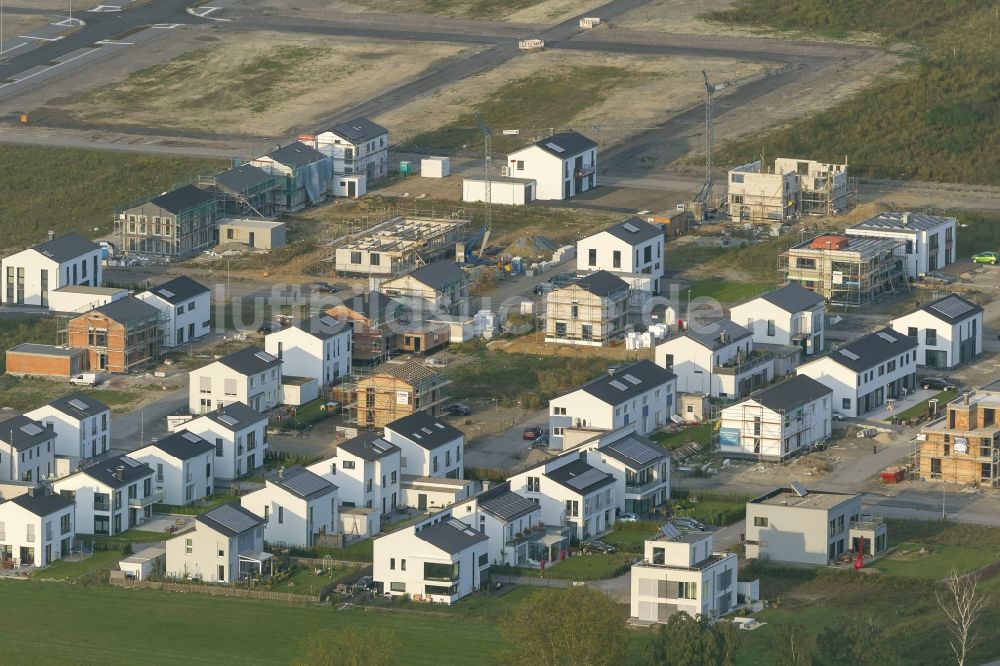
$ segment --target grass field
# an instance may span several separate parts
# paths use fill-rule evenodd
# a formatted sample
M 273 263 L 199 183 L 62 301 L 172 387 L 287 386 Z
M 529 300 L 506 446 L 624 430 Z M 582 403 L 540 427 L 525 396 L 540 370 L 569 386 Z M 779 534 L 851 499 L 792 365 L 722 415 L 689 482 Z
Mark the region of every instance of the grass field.
M 61 580 L 69 580 L 110 566 L 125 556 L 120 551 L 95 551 L 89 558 L 78 561 L 56 561 L 47 567 L 33 571 L 31 575 L 33 578 Z
M 1000 141 L 1000 124 L 995 122 L 1000 106 L 996 91 L 1000 83 L 1000 53 L 995 47 L 995 35 L 1000 35 L 1000 16 L 994 3 L 981 0 L 889 0 L 882 2 L 847 0 L 822 4 L 809 0 L 741 0 L 730 9 L 708 15 L 713 20 L 743 25 L 758 24 L 776 28 L 819 33 L 834 37 L 857 31 L 880 33 L 887 42 L 916 44 L 914 63 L 905 69 L 905 75 L 884 81 L 819 114 L 778 127 L 768 134 L 739 139 L 721 148 L 719 162 L 741 164 L 763 153 L 769 157 L 788 154 L 805 155 L 823 161 L 836 161 L 847 155 L 854 174 L 887 178 L 902 178 L 995 185 L 1000 183 L 1000 161 L 994 148 Z
M 0 408 L 5 407 L 18 411 L 26 411 L 47 403 L 53 399 L 74 392 L 79 391 L 105 403 L 116 413 L 126 410 L 144 395 L 140 392 L 111 389 L 90 389 L 73 386 L 67 381 L 26 377 L 21 378 L 2 374 L 0 378 Z
M 348 0 L 352 4 L 359 5 L 381 11 L 399 11 L 413 13 L 435 14 L 495 19 L 499 16 L 512 13 L 518 10 L 531 7 L 545 0 L 386 0 Z
M 774 287 L 774 283 L 758 282 L 739 282 L 720 280 L 698 280 L 689 284 L 692 299 L 703 297 L 712 298 L 723 303 L 737 303 L 754 297 Z M 686 290 L 681 290 L 682 295 L 686 295 Z
M 316 575 L 311 567 L 298 566 L 289 577 L 272 586 L 270 591 L 306 595 L 318 595 L 323 587 L 344 577 L 356 571 L 358 567 L 335 566 L 332 570 L 321 575 Z
M 930 399 L 937 399 L 939 402 L 939 407 L 943 408 L 945 404 L 954 398 L 956 394 L 955 391 L 941 391 L 928 400 L 925 400 L 893 416 L 899 419 L 906 420 L 921 417 L 927 408 Z
M 702 443 L 707 443 L 711 441 L 713 429 L 713 424 L 709 423 L 703 423 L 685 429 L 675 433 L 660 432 L 652 434 L 650 438 L 669 450 L 678 448 L 692 441 Z
M 627 553 L 642 554 L 644 550 L 645 540 L 656 534 L 660 526 L 660 522 L 646 521 L 633 522 L 635 523 L 623 522 L 616 523 L 612 532 L 604 536 L 601 540 Z
M 211 173 L 227 167 L 225 161 L 146 155 L 109 151 L 22 146 L 7 144 L 0 152 L 0 225 L 5 230 L 0 244 L 7 248 L 21 248 L 44 241 L 48 230 L 59 232 L 77 231 L 89 237 L 111 232 L 114 209 L 140 197 L 154 195 L 173 188 L 176 184 L 189 181 L 200 173 Z
M 976 570 L 998 559 L 997 553 L 984 550 L 959 546 L 940 546 L 927 548 L 924 544 L 913 542 L 904 542 L 895 546 L 892 554 L 875 562 L 872 566 L 890 575 L 931 580 L 940 580 L 946 577 L 952 568 L 965 572 Z M 921 549 L 927 550 L 926 554 L 919 553 Z

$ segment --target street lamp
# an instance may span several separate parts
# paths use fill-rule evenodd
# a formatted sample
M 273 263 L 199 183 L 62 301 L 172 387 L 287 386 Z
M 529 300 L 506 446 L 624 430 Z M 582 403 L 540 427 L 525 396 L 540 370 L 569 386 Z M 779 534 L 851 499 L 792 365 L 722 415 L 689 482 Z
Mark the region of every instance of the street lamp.
M 145 444 L 144 439 L 144 409 L 140 409 L 140 447 Z

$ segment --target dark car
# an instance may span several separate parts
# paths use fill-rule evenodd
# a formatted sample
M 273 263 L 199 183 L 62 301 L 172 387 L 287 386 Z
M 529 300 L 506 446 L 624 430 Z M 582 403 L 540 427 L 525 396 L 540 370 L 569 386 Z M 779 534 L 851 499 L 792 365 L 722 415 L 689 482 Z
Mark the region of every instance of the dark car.
M 471 409 L 466 405 L 459 403 L 454 403 L 444 408 L 444 410 L 447 414 L 455 416 L 467 416 L 471 415 Z
M 524 429 L 522 436 L 524 440 L 534 440 L 541 436 L 544 432 L 543 428 L 536 426 Z
M 313 290 L 325 293 L 338 293 L 338 288 L 334 285 L 329 283 L 321 282 L 315 282 L 311 284 Z
M 596 553 L 607 554 L 611 554 L 615 552 L 615 548 L 609 544 L 598 540 L 594 540 L 592 541 L 584 541 L 580 543 L 580 547 L 583 553 L 588 554 Z
M 282 326 L 276 322 L 263 322 L 257 330 L 257 334 L 265 335 L 281 330 Z
M 934 377 L 923 378 L 921 385 L 922 389 L 943 391 L 946 390 L 953 390 L 956 388 L 954 383 L 944 378 Z

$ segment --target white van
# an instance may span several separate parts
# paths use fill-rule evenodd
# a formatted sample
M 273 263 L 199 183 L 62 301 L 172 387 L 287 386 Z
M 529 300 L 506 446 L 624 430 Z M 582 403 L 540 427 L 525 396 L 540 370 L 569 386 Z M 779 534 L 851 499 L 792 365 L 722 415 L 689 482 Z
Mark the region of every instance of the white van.
M 82 373 L 70 378 L 70 383 L 75 385 L 94 386 L 98 384 L 100 380 L 98 373 Z

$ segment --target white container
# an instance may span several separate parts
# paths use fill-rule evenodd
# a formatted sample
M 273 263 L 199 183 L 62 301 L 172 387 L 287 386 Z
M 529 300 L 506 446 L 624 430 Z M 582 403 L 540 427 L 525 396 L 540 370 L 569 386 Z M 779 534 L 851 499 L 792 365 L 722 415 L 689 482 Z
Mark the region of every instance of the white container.
M 420 176 L 428 178 L 443 178 L 450 175 L 450 159 L 447 157 L 428 157 L 422 159 L 420 165 Z

